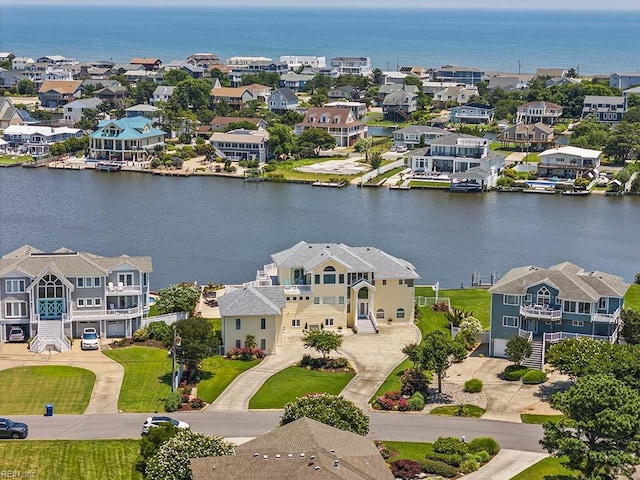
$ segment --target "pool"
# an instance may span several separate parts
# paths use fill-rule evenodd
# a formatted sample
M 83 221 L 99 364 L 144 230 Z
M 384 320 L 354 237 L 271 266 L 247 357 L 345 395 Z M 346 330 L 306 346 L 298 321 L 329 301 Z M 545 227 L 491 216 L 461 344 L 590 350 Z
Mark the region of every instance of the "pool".
M 539 188 L 544 188 L 555 187 L 556 183 L 556 182 L 551 181 L 539 180 L 530 180 L 526 182 L 530 187 Z

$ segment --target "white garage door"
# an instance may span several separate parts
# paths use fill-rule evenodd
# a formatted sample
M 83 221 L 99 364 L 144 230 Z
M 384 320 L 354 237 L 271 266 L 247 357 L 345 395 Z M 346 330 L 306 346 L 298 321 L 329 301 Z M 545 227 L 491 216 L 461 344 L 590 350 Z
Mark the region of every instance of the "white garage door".
M 99 326 L 99 322 L 78 322 L 77 325 L 77 337 L 81 337 L 82 334 L 85 328 L 95 328 L 99 335 L 100 331 Z
M 119 321 L 107 321 L 107 336 L 112 337 L 125 337 L 125 324 L 123 320 Z
M 501 357 L 505 358 L 506 356 L 505 352 L 506 346 L 508 340 L 504 339 L 499 339 L 495 338 L 497 339 L 493 339 L 493 356 L 496 357 Z

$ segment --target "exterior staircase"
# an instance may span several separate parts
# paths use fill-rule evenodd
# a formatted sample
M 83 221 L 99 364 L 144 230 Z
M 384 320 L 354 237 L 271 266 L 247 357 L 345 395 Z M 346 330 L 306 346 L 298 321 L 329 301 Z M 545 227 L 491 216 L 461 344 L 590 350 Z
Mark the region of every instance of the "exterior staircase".
M 532 354 L 521 362 L 521 365 L 525 366 L 529 368 L 541 370 L 543 366 L 543 342 L 540 340 L 532 339 L 532 345 L 533 349 Z
M 51 347 L 60 352 L 63 352 L 70 349 L 70 343 L 64 334 L 62 320 L 38 320 L 38 332 L 30 344 L 30 350 L 37 353 L 41 353 Z
M 357 318 L 356 322 L 357 334 L 373 334 L 378 333 L 377 324 L 372 320 L 371 316 L 367 317 L 363 317 Z

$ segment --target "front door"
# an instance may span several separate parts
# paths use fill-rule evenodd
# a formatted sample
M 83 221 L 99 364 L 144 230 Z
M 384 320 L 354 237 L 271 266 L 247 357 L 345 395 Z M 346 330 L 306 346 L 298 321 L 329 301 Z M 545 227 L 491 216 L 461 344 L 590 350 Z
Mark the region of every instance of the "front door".
M 527 330 L 532 332 L 537 333 L 538 331 L 538 324 L 537 320 L 533 319 L 528 319 L 527 322 Z
M 358 315 L 358 317 L 361 318 L 367 317 L 369 308 L 368 307 L 368 301 L 359 300 Z

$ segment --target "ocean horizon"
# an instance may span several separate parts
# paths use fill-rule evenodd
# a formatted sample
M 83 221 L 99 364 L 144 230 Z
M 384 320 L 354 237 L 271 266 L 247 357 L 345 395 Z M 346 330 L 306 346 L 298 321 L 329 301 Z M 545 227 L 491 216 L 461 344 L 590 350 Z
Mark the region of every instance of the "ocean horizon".
M 534 73 L 537 68 L 575 68 L 585 75 L 640 71 L 640 11 L 515 10 L 400 9 L 296 8 L 255 8 L 96 6 L 45 5 L 0 6 L 0 51 L 9 51 L 21 56 L 64 55 L 82 61 L 109 59 L 123 63 L 137 56 L 158 57 L 165 62 L 182 59 L 193 53 L 209 52 L 218 54 L 222 60 L 236 55 L 263 56 L 278 60 L 281 55 L 317 55 L 329 58 L 336 56 L 369 56 L 373 66 L 386 70 L 394 70 L 401 65 L 436 67 L 447 64 L 467 65 L 491 71 Z

